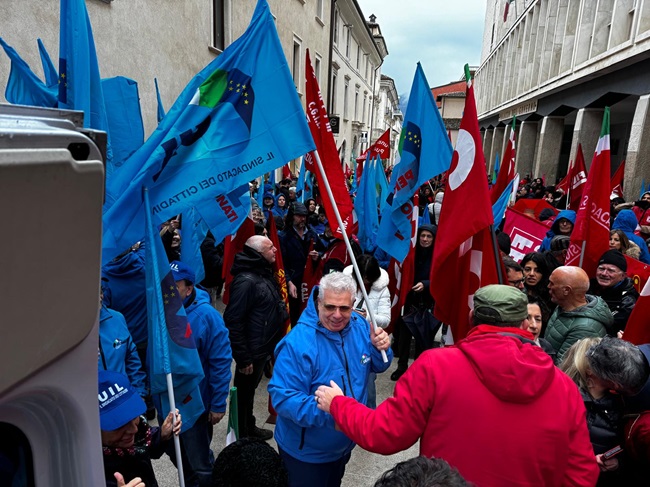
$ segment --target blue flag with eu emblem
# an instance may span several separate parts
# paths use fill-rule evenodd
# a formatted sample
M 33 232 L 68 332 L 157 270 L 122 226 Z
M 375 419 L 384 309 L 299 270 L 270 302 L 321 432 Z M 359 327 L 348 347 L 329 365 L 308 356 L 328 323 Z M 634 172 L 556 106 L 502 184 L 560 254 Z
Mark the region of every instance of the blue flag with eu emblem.
M 280 43 L 273 18 L 266 0 L 259 0 L 249 27 L 242 36 L 225 49 L 223 53 L 191 80 L 147 142 L 107 181 L 104 214 L 103 259 L 110 259 L 141 238 L 144 225 L 144 213 L 140 187 L 147 186 L 150 193 L 153 222 L 162 222 L 190 207 L 229 194 L 252 179 L 277 168 L 315 148 L 297 92 Z M 228 209 L 218 203 L 216 210 L 226 214 Z
M 406 110 L 398 150 L 399 161 L 395 165 L 389 186 L 391 193 L 388 197 L 389 206 L 384 208 L 377 238 L 379 246 L 398 261 L 402 262 L 408 253 L 411 235 L 411 215 L 413 208 L 412 198 L 418 189 L 429 180 L 449 168 L 453 151 L 447 132 L 420 64 L 418 63 Z
M 171 409 L 168 396 L 167 375 L 172 374 L 175 404 L 182 416 L 182 431 L 189 429 L 205 409 L 200 393 L 199 384 L 204 375 L 203 370 L 190 325 L 170 268 L 160 236 L 150 217 L 150 212 L 146 212 L 146 225 L 145 265 L 148 326 L 148 342 L 147 357 L 151 388 L 151 392 L 162 405 L 162 418 L 166 417 Z M 145 205 L 149 206 L 148 195 L 145 188 L 144 193 Z

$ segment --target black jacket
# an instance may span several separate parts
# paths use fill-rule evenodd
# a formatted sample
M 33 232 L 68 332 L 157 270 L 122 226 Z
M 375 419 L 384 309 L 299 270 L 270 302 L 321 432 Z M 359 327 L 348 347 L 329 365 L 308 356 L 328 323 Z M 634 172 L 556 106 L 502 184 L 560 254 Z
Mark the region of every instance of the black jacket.
M 625 329 L 626 324 L 639 296 L 631 278 L 627 277 L 615 287 L 604 288 L 599 285 L 595 278 L 591 279 L 590 288 L 588 293 L 596 296 L 600 296 L 606 303 L 612 313 L 614 320 L 612 327 L 607 329 L 608 335 L 616 337 L 618 331 Z
M 230 286 L 230 298 L 223 317 L 229 331 L 232 353 L 239 369 L 245 367 L 255 360 L 271 355 L 281 336 L 283 325 L 288 317 L 288 313 L 273 274 L 272 266 L 260 253 L 245 245 L 243 251 L 235 255 L 234 263 L 230 273 L 234 276 Z
M 291 281 L 299 290 L 301 286 L 311 241 L 313 241 L 315 249 L 321 253 L 324 249 L 318 236 L 312 229 L 306 229 L 303 239 L 300 238 L 292 226 L 288 226 L 279 235 L 280 244 L 287 282 Z

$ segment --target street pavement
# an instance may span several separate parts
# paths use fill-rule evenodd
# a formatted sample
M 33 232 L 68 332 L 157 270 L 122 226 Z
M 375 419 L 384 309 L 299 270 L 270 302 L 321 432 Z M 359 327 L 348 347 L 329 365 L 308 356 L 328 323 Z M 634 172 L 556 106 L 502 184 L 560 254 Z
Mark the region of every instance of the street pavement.
M 358 446 L 354 449 L 342 483 L 342 487 L 372 487 L 383 472 L 390 469 L 397 463 L 418 455 L 419 449 L 419 441 L 408 450 L 389 456 L 385 456 L 368 452 Z M 160 487 L 173 487 L 179 485 L 177 471 L 167 456 L 163 456 L 161 459 L 153 461 L 154 470 Z M 267 391 L 268 379 L 263 377 L 256 393 L 254 411 L 259 426 L 274 430 L 274 425 L 259 424 L 268 417 L 268 395 Z M 390 374 L 396 367 L 396 359 L 391 367 L 384 373 L 377 376 L 376 384 L 378 404 L 392 395 L 395 382 L 390 380 Z M 225 446 L 228 418 L 228 413 L 214 428 L 213 440 L 211 446 L 216 456 Z M 222 313 L 224 306 L 220 299 L 217 303 L 217 308 Z M 273 439 L 268 442 L 277 450 L 277 445 Z

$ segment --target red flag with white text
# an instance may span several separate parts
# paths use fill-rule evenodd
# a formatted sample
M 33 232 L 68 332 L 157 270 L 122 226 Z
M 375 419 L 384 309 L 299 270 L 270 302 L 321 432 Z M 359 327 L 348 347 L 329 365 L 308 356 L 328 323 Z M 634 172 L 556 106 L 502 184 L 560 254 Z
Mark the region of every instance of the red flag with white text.
M 594 277 L 599 258 L 609 249 L 610 213 L 610 125 L 609 121 L 610 115 L 609 107 L 605 107 L 600 137 L 598 141 L 589 174 L 586 181 L 580 206 L 577 212 L 575 224 L 571 236 L 570 245 L 566 255 L 566 265 L 579 266 L 582 254 L 582 267 L 590 277 Z
M 495 183 L 490 192 L 491 205 L 494 205 L 501 196 L 508 186 L 508 185 L 515 177 L 516 143 L 516 137 L 515 133 L 516 123 L 516 117 L 513 117 L 512 126 L 511 126 L 509 139 L 505 150 L 501 166 Z
M 390 159 L 390 128 L 388 128 L 373 144 L 356 159 L 356 163 L 363 163 L 366 159 L 368 153 L 371 160 L 377 157 L 383 160 Z M 361 174 L 359 171 L 358 178 Z
M 430 291 L 435 301 L 434 316 L 451 326 L 455 342 L 465 337 L 470 328 L 469 315 L 475 290 L 485 285 L 498 283 L 497 264 L 492 243 L 491 228 L 493 217 L 486 177 L 486 169 L 479 128 L 473 87 L 466 68 L 468 83 L 464 112 L 445 188 L 445 198 L 440 217 L 430 276 Z
M 575 163 L 571 167 L 568 175 L 569 179 L 568 196 L 568 208 L 577 211 L 580 206 L 583 193 L 587 179 L 587 172 L 581 144 L 578 144 Z M 606 179 L 609 180 L 609 175 Z
M 339 228 L 333 209 L 334 203 L 338 208 L 342 222 L 348 235 L 352 234 L 354 223 L 353 207 L 346 184 L 345 177 L 321 92 L 311 63 L 308 48 L 306 54 L 306 97 L 308 122 L 312 135 L 334 198 L 333 203 L 329 198 L 325 190 L 325 183 L 312 153 L 305 154 L 304 161 L 307 165 L 307 169 L 316 175 L 327 217 L 335 237 L 342 238 L 342 232 Z
M 623 338 L 633 344 L 638 345 L 650 343 L 650 321 L 648 318 L 650 315 L 650 279 L 644 286 L 628 320 L 624 333 Z

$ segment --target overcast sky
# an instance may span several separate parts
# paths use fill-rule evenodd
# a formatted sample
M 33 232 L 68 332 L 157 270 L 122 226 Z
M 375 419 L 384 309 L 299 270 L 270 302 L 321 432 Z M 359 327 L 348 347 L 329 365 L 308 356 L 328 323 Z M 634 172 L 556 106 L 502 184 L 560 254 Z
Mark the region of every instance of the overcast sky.
M 376 16 L 390 54 L 385 58 L 381 72 L 395 80 L 398 93 L 407 97 L 410 90 L 417 62 L 421 63 L 430 86 L 432 87 L 459 80 L 462 75 L 464 64 L 479 65 L 484 25 L 486 0 L 357 0 L 367 20 L 372 13 Z

